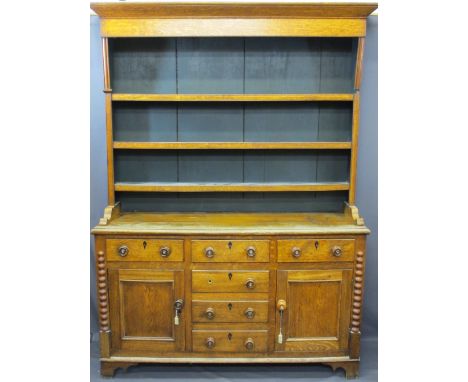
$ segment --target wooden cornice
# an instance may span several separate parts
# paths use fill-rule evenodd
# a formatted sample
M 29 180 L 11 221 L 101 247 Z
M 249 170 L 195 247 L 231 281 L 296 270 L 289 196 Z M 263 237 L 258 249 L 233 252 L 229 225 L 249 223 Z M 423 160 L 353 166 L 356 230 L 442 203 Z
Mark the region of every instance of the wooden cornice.
M 314 18 L 341 18 L 362 19 L 367 17 L 378 7 L 377 3 L 254 3 L 141 3 L 136 2 L 132 3 L 91 3 L 91 7 L 101 18 L 155 18 L 159 19 L 168 18 L 204 18 L 257 18 L 264 19 L 273 18 L 278 19 L 297 18 L 301 19 Z

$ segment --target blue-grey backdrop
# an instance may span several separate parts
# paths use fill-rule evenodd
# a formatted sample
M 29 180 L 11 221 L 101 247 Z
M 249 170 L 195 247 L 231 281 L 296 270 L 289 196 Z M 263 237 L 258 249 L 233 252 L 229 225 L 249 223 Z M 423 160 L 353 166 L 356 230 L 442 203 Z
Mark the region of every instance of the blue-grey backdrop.
M 378 226 L 377 169 L 378 105 L 377 101 L 378 77 L 378 16 L 372 16 L 368 18 L 366 44 L 364 58 L 364 72 L 361 89 L 360 139 L 359 143 L 360 149 L 358 164 L 357 195 L 356 204 L 372 232 L 368 239 L 365 293 L 362 330 L 364 337 L 376 337 L 378 332 L 378 285 L 377 281 L 378 247 Z M 99 18 L 91 15 L 90 48 L 90 63 L 91 67 L 90 86 L 90 98 L 91 102 L 90 123 L 91 130 L 90 165 L 91 182 L 90 195 L 91 204 L 90 223 L 91 228 L 96 225 L 104 210 L 107 200 L 105 122 L 105 107 L 103 90 L 103 72 L 101 42 L 99 31 Z M 98 322 L 94 263 L 93 242 L 91 238 L 90 243 L 90 261 L 91 319 L 90 326 L 92 335 L 98 332 Z

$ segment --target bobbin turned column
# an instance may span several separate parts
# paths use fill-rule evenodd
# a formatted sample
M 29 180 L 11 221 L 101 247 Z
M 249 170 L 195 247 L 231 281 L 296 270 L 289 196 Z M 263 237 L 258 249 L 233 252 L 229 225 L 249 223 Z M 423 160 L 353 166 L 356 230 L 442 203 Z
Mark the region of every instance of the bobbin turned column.
M 97 278 L 98 305 L 100 329 L 100 345 L 101 357 L 110 357 L 110 337 L 109 314 L 108 287 L 105 252 L 102 250 L 98 250 L 96 256 Z
M 354 277 L 354 282 L 353 297 L 352 310 L 350 334 L 350 358 L 355 359 L 359 359 L 360 349 L 360 340 L 361 332 L 360 330 L 362 311 L 363 283 L 364 283 L 364 251 L 360 250 L 356 254 Z

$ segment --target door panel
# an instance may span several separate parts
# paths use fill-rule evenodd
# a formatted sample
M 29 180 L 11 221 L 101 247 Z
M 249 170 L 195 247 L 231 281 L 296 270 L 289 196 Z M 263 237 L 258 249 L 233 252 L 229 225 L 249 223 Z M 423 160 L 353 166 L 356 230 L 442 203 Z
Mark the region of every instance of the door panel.
M 171 311 L 174 298 L 173 291 L 173 282 L 155 281 L 129 281 L 121 280 L 121 298 L 120 300 L 122 313 L 121 316 L 122 323 L 121 323 L 123 338 L 140 337 L 165 338 L 171 338 L 173 334 L 172 321 L 173 317 L 166 313 Z M 158 304 L 154 303 L 158 300 Z
M 351 279 L 352 270 L 307 270 L 303 271 L 278 271 L 277 300 L 285 300 L 287 305 L 283 315 L 282 325 L 283 344 L 278 343 L 278 337 L 280 329 L 279 313 L 277 310 L 276 349 L 280 351 L 299 351 L 322 352 L 343 350 L 347 349 L 350 309 Z
M 312 284 L 301 282 L 292 282 L 289 286 L 289 296 L 288 298 L 290 311 L 293 312 L 289 318 L 289 338 L 338 337 L 339 333 L 338 316 L 336 307 L 339 306 L 340 294 L 340 281 L 332 281 Z
M 179 325 L 175 325 L 175 313 L 174 302 L 178 299 L 184 299 L 183 286 L 183 271 L 166 271 L 116 269 L 118 270 L 109 270 L 112 343 L 113 350 L 136 351 L 141 350 L 164 351 L 182 351 L 185 345 L 184 332 L 184 313 L 183 308 L 179 317 Z

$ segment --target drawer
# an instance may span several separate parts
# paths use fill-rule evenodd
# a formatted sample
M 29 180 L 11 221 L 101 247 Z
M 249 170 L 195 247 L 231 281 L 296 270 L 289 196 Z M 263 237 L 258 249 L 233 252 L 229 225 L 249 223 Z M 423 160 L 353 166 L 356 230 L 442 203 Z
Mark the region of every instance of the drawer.
M 222 301 L 206 301 L 194 300 L 192 303 L 192 322 L 235 323 L 247 323 L 251 322 L 264 323 L 268 321 L 268 301 L 234 301 L 230 300 Z
M 108 239 L 106 242 L 106 247 L 107 261 L 183 261 L 184 257 L 183 247 L 183 240 L 161 239 Z
M 268 292 L 269 288 L 269 271 L 242 271 L 226 270 L 206 271 L 192 270 L 192 292 Z
M 354 239 L 318 239 L 300 239 L 278 240 L 277 244 L 278 252 L 278 262 L 325 262 L 348 261 L 353 261 L 354 259 L 355 244 Z
M 256 240 L 252 241 L 246 240 L 194 240 L 192 243 L 192 262 L 269 262 L 269 240 Z
M 213 331 L 209 330 L 192 330 L 192 347 L 194 352 L 238 352 L 242 353 L 249 352 L 267 352 L 267 342 L 268 334 L 267 330 L 234 330 L 230 331 L 226 330 Z

